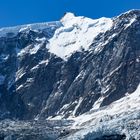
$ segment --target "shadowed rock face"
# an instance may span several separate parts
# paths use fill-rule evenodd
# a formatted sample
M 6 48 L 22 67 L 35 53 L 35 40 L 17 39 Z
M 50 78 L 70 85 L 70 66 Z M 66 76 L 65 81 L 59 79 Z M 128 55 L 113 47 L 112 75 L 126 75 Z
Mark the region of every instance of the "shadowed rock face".
M 88 111 L 93 107 L 95 102 L 101 98 L 103 98 L 98 106 L 105 106 L 123 97 L 127 93 L 131 93 L 135 91 L 140 81 L 140 15 L 140 11 L 131 11 L 113 19 L 113 25 L 111 29 L 104 33 L 98 35 L 94 40 L 88 51 L 78 51 L 74 53 L 65 60 L 49 52 L 49 47 L 45 47 L 49 44 L 49 39 L 53 36 L 54 32 L 57 28 L 48 31 L 40 30 L 37 31 L 33 30 L 24 31 L 20 32 L 15 36 L 8 35 L 0 38 L 0 109 L 1 119 L 5 118 L 34 119 L 45 119 L 50 116 L 62 115 L 66 117 L 73 115 L 77 116 Z M 36 38 L 45 38 L 43 41 Z M 136 21 L 132 22 L 133 18 Z
M 121 135 L 115 134 L 117 135 L 113 135 L 103 136 L 98 138 L 92 139 L 95 140 L 125 140 L 126 136 L 125 135 Z M 87 139 L 87 140 L 91 138 L 92 137 L 87 138 L 89 137 L 85 138 L 85 140 Z

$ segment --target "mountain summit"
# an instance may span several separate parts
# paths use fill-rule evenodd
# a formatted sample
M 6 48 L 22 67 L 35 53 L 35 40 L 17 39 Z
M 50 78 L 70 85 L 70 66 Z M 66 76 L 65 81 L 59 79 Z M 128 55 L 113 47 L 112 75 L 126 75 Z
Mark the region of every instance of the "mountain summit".
M 140 79 L 140 10 L 132 10 L 113 18 L 108 18 L 92 19 L 78 15 L 78 17 L 71 13 L 66 13 L 60 21 L 25 25 L 0 29 L 0 119 L 0 138 L 11 138 L 12 140 L 25 139 L 29 140 L 58 139 L 63 139 L 76 140 L 80 139 L 89 140 L 105 140 L 140 139 L 140 85 L 139 87 Z

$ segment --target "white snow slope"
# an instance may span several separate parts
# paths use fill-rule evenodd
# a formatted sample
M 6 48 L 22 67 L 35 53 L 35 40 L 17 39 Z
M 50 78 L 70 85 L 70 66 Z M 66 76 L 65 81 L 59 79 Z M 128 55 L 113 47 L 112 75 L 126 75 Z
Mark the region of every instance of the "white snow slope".
M 106 107 L 104 107 L 97 109 L 89 111 L 89 112 L 74 118 L 70 117 L 69 119 L 74 121 L 73 125 L 72 125 L 71 129 L 75 129 L 80 130 L 66 138 L 68 140 L 77 140 L 85 138 L 88 138 L 88 136 L 93 139 L 103 135 L 112 134 L 124 134 L 127 136 L 126 139 L 127 140 L 131 139 L 132 137 L 136 139 L 137 140 L 140 138 L 140 85 L 139 85 L 136 91 L 130 95 L 128 94 L 123 98 L 113 103 Z
M 71 13 L 67 13 L 61 20 L 63 26 L 57 29 L 54 35 L 49 41 L 50 43 L 48 47 L 50 52 L 55 54 L 65 60 L 68 57 L 73 53 L 77 51 L 86 50 L 88 50 L 93 41 L 100 33 L 104 33 L 105 32 L 111 28 L 113 23 L 112 19 L 108 18 L 104 18 L 96 19 L 95 20 L 81 16 L 77 17 L 73 14 Z

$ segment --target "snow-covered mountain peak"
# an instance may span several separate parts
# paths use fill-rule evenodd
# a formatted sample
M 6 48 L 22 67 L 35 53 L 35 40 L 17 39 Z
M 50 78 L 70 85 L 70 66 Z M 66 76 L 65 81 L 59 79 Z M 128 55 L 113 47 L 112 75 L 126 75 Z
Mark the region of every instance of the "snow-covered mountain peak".
M 65 22 L 69 22 L 71 20 L 75 18 L 75 17 L 74 13 L 68 12 L 61 18 L 63 19 L 59 20 L 63 23 Z
M 65 59 L 70 56 L 73 52 L 78 51 L 84 50 L 88 50 L 90 45 L 92 44 L 95 37 L 101 33 L 103 33 L 110 29 L 112 27 L 113 23 L 112 19 L 108 18 L 92 19 L 81 16 L 76 17 L 75 15 L 71 13 L 67 13 L 61 20 L 63 26 L 62 26 L 56 30 L 54 36 L 48 41 L 50 42 L 49 47 L 49 51 L 62 58 L 63 59 Z

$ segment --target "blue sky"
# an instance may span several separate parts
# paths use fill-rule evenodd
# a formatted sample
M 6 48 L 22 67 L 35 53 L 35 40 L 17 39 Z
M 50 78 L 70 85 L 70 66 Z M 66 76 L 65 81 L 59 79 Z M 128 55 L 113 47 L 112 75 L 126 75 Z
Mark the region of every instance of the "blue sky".
M 140 9 L 140 0 L 0 0 L 0 27 L 9 26 L 11 26 L 23 24 L 40 22 L 51 21 L 59 20 L 64 14 L 66 12 L 72 12 L 78 15 L 86 16 L 92 18 L 98 18 L 103 16 L 106 17 L 112 17 L 131 9 Z

